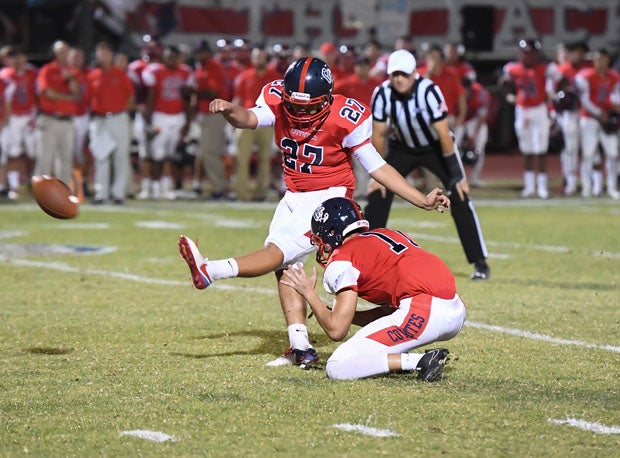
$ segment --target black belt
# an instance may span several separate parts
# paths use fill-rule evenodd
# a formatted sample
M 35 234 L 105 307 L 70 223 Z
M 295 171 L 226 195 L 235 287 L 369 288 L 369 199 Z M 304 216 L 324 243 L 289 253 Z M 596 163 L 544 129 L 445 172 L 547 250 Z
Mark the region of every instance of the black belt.
M 53 118 L 57 120 L 64 121 L 70 121 L 74 118 L 73 117 L 72 115 L 61 114 L 47 113 L 43 112 L 42 115 Z
M 109 112 L 101 113 L 92 113 L 92 117 L 99 118 L 110 118 L 126 113 L 125 111 L 116 112 L 112 112 L 108 111 Z

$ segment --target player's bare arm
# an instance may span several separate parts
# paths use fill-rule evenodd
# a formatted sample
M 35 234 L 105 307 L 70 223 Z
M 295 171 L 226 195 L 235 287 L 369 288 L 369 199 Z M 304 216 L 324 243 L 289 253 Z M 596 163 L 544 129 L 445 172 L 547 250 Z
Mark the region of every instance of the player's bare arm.
M 426 196 L 416 188 L 410 185 L 403 176 L 390 165 L 386 163 L 370 174 L 370 175 L 376 182 L 385 187 L 395 194 L 401 197 L 417 207 L 427 210 L 437 210 L 442 213 L 450 205 L 449 198 L 443 194 L 442 190 L 436 187 Z
M 241 129 L 255 129 L 258 125 L 258 119 L 252 111 L 222 99 L 215 99 L 210 103 L 209 108 L 211 113 L 221 113 L 224 117 L 233 127 Z
M 285 285 L 294 288 L 297 292 L 303 296 L 310 306 L 313 313 L 319 323 L 327 335 L 334 341 L 340 341 L 345 338 L 352 323 L 356 310 L 358 293 L 352 290 L 345 290 L 338 292 L 333 308 L 331 311 L 318 295 L 315 288 L 317 277 L 317 271 L 315 266 L 311 276 L 307 275 L 301 264 L 296 264 L 283 271 L 283 275 L 280 281 Z

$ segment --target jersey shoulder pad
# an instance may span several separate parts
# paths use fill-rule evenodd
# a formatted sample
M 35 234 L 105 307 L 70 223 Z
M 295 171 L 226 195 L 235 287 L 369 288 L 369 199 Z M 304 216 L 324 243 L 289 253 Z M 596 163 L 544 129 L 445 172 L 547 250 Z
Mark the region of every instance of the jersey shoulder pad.
M 344 96 L 336 93 L 333 97 L 333 101 L 330 110 L 330 115 L 326 121 L 341 128 L 351 131 L 360 125 L 371 116 L 371 111 L 369 107 L 356 99 Z
M 271 106 L 275 106 L 282 103 L 282 96 L 284 89 L 284 83 L 281 79 L 279 80 L 275 80 L 267 84 L 262 88 L 261 93 L 266 103 Z

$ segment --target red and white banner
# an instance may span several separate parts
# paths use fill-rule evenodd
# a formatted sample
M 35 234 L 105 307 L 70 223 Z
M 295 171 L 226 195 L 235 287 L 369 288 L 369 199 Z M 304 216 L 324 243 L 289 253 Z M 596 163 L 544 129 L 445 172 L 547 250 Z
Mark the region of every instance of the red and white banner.
M 514 56 L 516 43 L 524 36 L 539 37 L 548 53 L 560 42 L 586 40 L 592 49 L 604 46 L 612 48 L 620 47 L 620 3 L 616 0 L 470 0 L 437 1 L 433 0 L 208 0 L 151 0 L 143 2 L 139 10 L 134 13 L 130 23 L 142 32 L 163 33 L 166 41 L 193 43 L 199 37 L 214 41 L 218 38 L 232 39 L 242 37 L 254 42 L 293 44 L 299 42 L 309 43 L 315 49 L 324 41 L 360 45 L 373 36 L 378 39 L 389 49 L 399 35 L 411 35 L 417 45 L 424 42 L 462 41 L 463 7 L 492 7 L 492 50 L 476 53 L 477 59 L 506 59 Z

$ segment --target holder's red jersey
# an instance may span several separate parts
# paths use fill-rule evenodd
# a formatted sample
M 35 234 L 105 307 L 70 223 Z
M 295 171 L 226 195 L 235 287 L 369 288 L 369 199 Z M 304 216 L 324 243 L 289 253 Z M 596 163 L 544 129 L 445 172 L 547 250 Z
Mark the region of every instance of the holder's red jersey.
M 5 78 L 11 80 L 15 85 L 15 90 L 11 106 L 12 114 L 19 116 L 32 114 L 36 107 L 37 100 L 36 97 L 36 82 L 38 73 L 38 69 L 32 65 L 28 64 L 25 69 L 19 72 L 12 67 L 5 67 L 0 72 L 0 78 Z
M 184 112 L 181 90 L 182 87 L 189 84 L 189 74 L 188 70 L 180 66 L 170 68 L 160 64 L 154 64 L 149 66 L 143 71 L 142 76 L 145 86 L 155 90 L 155 94 L 154 111 L 169 114 L 178 114 Z
M 285 183 L 288 189 L 294 192 L 305 192 L 326 189 L 330 187 L 345 186 L 352 192 L 355 188 L 355 179 L 352 167 L 352 153 L 362 146 L 370 143 L 372 124 L 369 108 L 356 100 L 335 94 L 329 113 L 324 121 L 305 131 L 291 123 L 285 113 L 282 103 L 283 80 L 277 80 L 264 86 L 253 110 L 268 108 L 273 115 L 272 123 L 275 127 L 275 142 L 281 151 Z
M 355 290 L 360 297 L 372 303 L 389 305 L 396 308 L 402 299 L 423 293 L 444 299 L 452 299 L 456 293 L 456 286 L 454 276 L 444 262 L 436 256 L 420 248 L 412 238 L 403 232 L 384 228 L 377 228 L 360 234 L 348 240 L 331 254 L 324 273 L 323 282 L 327 292 L 334 294 L 346 289 Z

